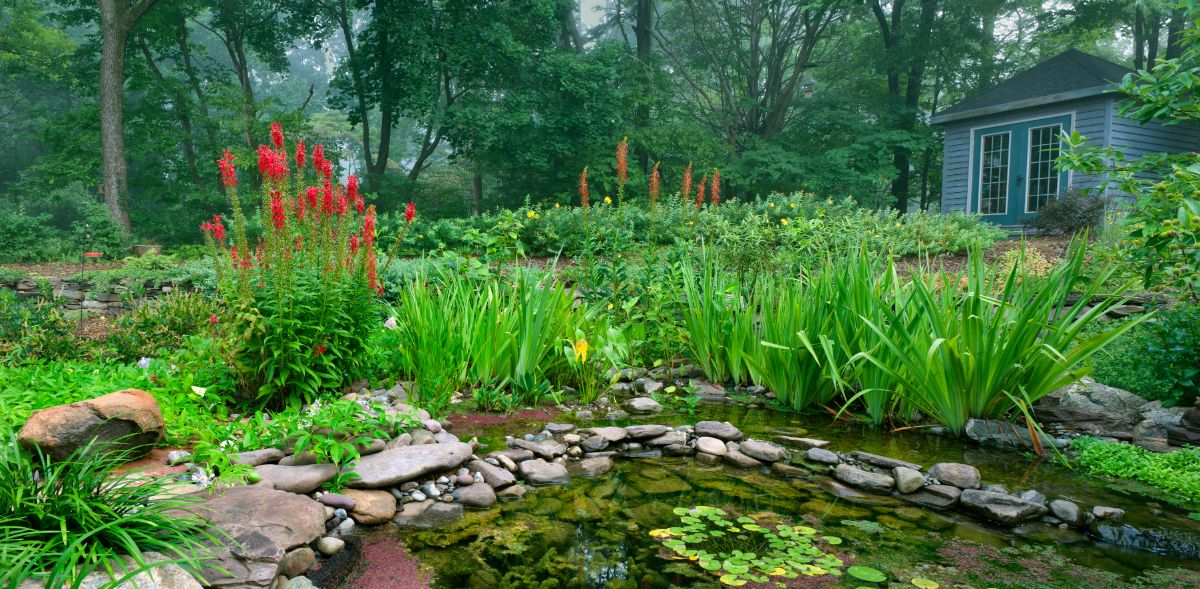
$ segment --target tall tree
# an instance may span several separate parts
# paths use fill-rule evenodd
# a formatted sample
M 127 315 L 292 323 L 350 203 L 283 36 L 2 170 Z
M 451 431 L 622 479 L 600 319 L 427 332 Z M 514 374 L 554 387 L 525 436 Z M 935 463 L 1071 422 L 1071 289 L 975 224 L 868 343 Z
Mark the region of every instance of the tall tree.
M 98 0 L 98 5 L 102 37 L 102 48 L 99 78 L 99 97 L 103 171 L 102 188 L 107 209 L 120 229 L 127 235 L 131 232 L 128 208 L 125 202 L 128 189 L 128 174 L 124 138 L 124 87 L 126 46 L 131 32 L 138 21 L 158 0 L 139 0 L 132 2 L 125 0 Z

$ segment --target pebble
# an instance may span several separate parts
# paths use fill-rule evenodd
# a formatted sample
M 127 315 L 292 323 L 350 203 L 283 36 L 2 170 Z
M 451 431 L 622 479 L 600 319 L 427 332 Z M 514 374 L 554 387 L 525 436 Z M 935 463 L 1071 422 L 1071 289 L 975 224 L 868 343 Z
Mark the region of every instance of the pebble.
M 317 541 L 317 548 L 320 553 L 326 556 L 331 556 L 344 549 L 345 543 L 343 539 L 331 537 L 323 537 Z
M 356 524 L 354 520 L 347 518 L 338 525 L 337 530 L 339 534 L 344 536 L 351 532 L 354 528 Z
M 336 508 L 334 512 L 334 516 L 338 518 L 346 518 L 348 514 L 346 510 L 342 508 Z
M 415 501 L 419 502 L 427 500 L 427 495 L 420 490 L 416 490 L 411 492 L 411 498 Z

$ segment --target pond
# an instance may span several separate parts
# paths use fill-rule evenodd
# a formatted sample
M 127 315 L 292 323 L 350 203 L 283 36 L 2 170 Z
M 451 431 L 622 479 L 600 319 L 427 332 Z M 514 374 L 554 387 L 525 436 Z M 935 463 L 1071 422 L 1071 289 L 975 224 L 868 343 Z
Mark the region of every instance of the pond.
M 532 489 L 525 497 L 486 511 L 469 512 L 461 521 L 435 530 L 400 529 L 389 525 L 370 532 L 400 538 L 411 553 L 433 572 L 435 588 L 614 588 L 719 587 L 718 579 L 687 560 L 665 560 L 662 545 L 649 535 L 650 530 L 679 525 L 674 507 L 715 506 L 739 515 L 760 516 L 771 514 L 843 539 L 835 553 L 848 564 L 866 565 L 887 573 L 892 582 L 911 587 L 911 578 L 933 579 L 943 587 L 1200 587 L 1200 523 L 1186 518 L 1186 513 L 1127 488 L 1085 478 L 1048 460 L 1032 461 L 1019 453 L 983 448 L 968 442 L 915 432 L 889 433 L 851 425 L 831 426 L 829 417 L 796 415 L 733 405 L 701 406 L 695 416 L 663 414 L 634 422 L 676 425 L 707 419 L 732 422 L 748 436 L 769 440 L 778 435 L 798 435 L 830 440 L 833 451 L 861 450 L 930 466 L 937 462 L 965 462 L 979 467 L 985 484 L 1002 484 L 1011 491 L 1035 489 L 1052 498 L 1067 497 L 1084 506 L 1103 505 L 1126 510 L 1125 519 L 1093 528 L 1087 535 L 1039 523 L 1008 529 L 994 527 L 957 513 L 922 509 L 893 497 L 844 493 L 814 477 L 807 481 L 772 473 L 698 464 L 693 458 L 617 459 L 615 469 L 598 479 L 573 477 L 569 486 Z M 462 437 L 480 436 L 480 454 L 504 448 L 504 435 L 540 431 L 544 421 L 513 421 L 501 425 L 454 429 Z M 788 587 L 839 587 L 880 586 L 845 577 L 802 577 L 786 582 Z M 367 589 L 351 578 L 342 587 Z

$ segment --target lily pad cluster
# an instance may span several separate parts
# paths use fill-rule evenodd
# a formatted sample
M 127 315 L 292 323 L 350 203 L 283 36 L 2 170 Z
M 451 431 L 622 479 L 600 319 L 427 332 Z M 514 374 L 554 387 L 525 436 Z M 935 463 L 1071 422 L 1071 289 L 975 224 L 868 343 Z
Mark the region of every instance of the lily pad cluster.
M 825 575 L 840 576 L 843 561 L 833 554 L 827 552 L 821 547 L 841 544 L 841 539 L 834 536 L 819 536 L 817 530 L 806 526 L 781 523 L 762 525 L 759 520 L 745 516 L 734 516 L 721 509 L 707 506 L 677 507 L 672 511 L 679 517 L 680 525 L 669 528 L 651 530 L 650 535 L 661 542 L 669 558 L 692 560 L 703 569 L 717 576 L 723 585 L 740 586 L 750 583 L 773 583 L 781 588 L 787 585 L 780 580 L 797 578 L 801 575 L 812 576 Z

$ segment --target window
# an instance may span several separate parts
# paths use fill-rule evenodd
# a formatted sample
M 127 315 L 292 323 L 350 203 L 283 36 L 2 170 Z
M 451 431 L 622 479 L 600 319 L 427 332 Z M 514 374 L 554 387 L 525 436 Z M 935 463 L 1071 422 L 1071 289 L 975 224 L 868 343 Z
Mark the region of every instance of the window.
M 982 150 L 980 170 L 979 212 L 984 215 L 1005 214 L 1007 210 L 1009 176 L 1010 136 L 1008 132 L 982 136 Z
M 1058 124 L 1036 127 L 1029 129 L 1029 165 L 1026 195 L 1026 213 L 1038 212 L 1039 208 L 1058 194 L 1060 173 L 1054 167 L 1060 153 L 1062 127 Z

